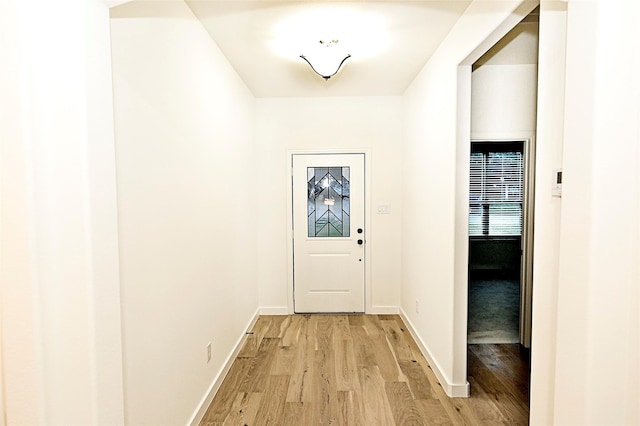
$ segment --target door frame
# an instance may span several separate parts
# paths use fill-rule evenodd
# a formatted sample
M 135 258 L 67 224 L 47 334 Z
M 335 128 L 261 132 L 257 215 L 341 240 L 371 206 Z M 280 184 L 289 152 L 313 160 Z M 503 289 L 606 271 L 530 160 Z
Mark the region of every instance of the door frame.
M 535 134 L 531 132 L 522 132 L 511 134 L 499 134 L 475 133 L 471 135 L 470 143 L 497 142 L 523 142 L 524 174 L 523 213 L 523 226 L 521 240 L 521 247 L 522 251 L 520 273 L 520 307 L 519 326 L 520 344 L 527 348 L 531 348 L 532 308 L 533 262 L 535 185 Z
M 356 148 L 354 149 L 300 150 L 287 150 L 286 158 L 287 178 L 286 185 L 287 221 L 285 233 L 287 240 L 287 310 L 282 314 L 294 314 L 294 253 L 293 246 L 294 242 L 293 217 L 293 155 L 329 155 L 352 154 L 360 154 L 364 155 L 364 218 L 365 240 L 366 240 L 371 240 L 370 217 L 371 208 L 370 204 L 371 178 L 371 166 L 370 168 L 371 157 L 369 149 L 363 148 Z M 370 243 L 366 241 L 364 249 L 364 282 L 365 314 L 371 313 L 372 309 L 371 288 L 371 254 Z

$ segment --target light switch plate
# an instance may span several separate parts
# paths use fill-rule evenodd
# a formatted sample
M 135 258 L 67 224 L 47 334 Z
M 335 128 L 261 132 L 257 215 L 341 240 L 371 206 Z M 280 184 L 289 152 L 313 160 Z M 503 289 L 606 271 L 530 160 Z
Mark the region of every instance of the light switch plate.
M 381 205 L 377 205 L 377 209 L 376 210 L 377 214 L 390 214 L 390 205 L 388 204 L 379 204 Z

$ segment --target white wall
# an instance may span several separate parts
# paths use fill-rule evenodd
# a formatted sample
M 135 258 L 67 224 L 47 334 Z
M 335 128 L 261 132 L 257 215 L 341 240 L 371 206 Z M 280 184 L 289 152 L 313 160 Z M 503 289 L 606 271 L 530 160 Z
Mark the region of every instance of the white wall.
M 513 65 L 484 65 L 473 71 L 472 76 L 472 103 L 471 124 L 472 138 L 518 138 L 525 134 L 534 135 L 536 127 L 537 69 L 537 64 L 515 64 Z
M 530 425 L 553 425 L 553 412 L 556 342 L 558 275 L 560 240 L 560 218 L 562 199 L 552 195 L 553 170 L 562 168 L 562 156 L 564 125 L 564 97 L 566 41 L 566 2 L 555 0 L 543 0 L 540 6 L 540 32 L 538 76 L 538 97 L 536 157 L 535 235 L 534 240 L 532 338 L 530 397 Z
M 123 424 L 123 414 L 118 267 L 108 14 L 108 9 L 98 0 L 70 0 L 62 2 L 33 1 L 27 2 L 9 1 L 0 3 L 2 39 L 2 96 L 0 100 L 2 139 L 2 174 L 0 222 L 2 226 L 2 273 L 3 376 L 7 424 Z
M 640 371 L 639 367 L 640 311 L 640 124 L 640 85 L 637 77 L 640 49 L 636 18 L 640 12 L 640 4 L 632 0 L 615 2 L 595 0 L 590 2 L 570 1 L 568 9 L 563 158 L 563 190 L 560 233 L 556 355 L 554 386 L 553 419 L 556 424 L 607 424 L 628 425 L 640 423 Z
M 260 184 L 258 195 L 260 225 L 258 233 L 260 306 L 275 312 L 288 312 L 291 306 L 291 299 L 288 289 L 287 247 L 290 243 L 287 230 L 287 184 L 287 167 L 290 163 L 289 152 L 296 151 L 366 150 L 370 154 L 366 167 L 370 169 L 370 207 L 374 206 L 374 212 L 368 211 L 367 240 L 370 256 L 367 272 L 371 281 L 371 291 L 366 295 L 370 313 L 397 311 L 400 292 L 400 253 L 402 208 L 401 201 L 401 138 L 402 126 L 400 97 L 368 97 L 364 98 L 257 98 L 257 123 L 256 128 L 258 151 Z M 392 214 L 375 214 L 375 206 L 389 203 Z
M 43 421 L 43 393 L 39 386 L 39 374 L 41 367 L 35 341 L 39 338 L 37 327 L 37 308 L 34 285 L 29 266 L 30 251 L 28 245 L 30 223 L 27 219 L 28 206 L 26 161 L 24 149 L 24 125 L 20 111 L 24 101 L 19 90 L 21 65 L 19 61 L 19 16 L 15 1 L 0 3 L 0 36 L 4 42 L 0 46 L 0 119 L 3 123 L 0 129 L 0 270 L 2 329 L 2 357 L 3 419 L 35 424 Z
M 175 2 L 135 2 L 112 9 L 112 28 L 119 233 L 120 242 L 126 417 L 128 425 L 186 424 L 191 418 L 258 308 L 257 265 L 258 204 L 256 200 L 256 181 L 263 178 L 254 171 L 254 98 L 185 3 Z M 213 351 L 211 363 L 206 362 L 206 342 L 212 342 Z
M 469 7 L 440 47 L 405 93 L 404 120 L 403 230 L 401 307 L 428 351 L 445 389 L 450 395 L 466 395 L 468 391 L 466 380 L 466 305 L 467 297 L 468 145 L 471 131 L 470 78 L 470 65 L 506 33 L 536 5 L 528 2 L 475 2 Z M 467 70 L 461 70 L 461 76 L 467 80 L 459 93 L 458 66 L 465 61 Z M 415 300 L 421 301 L 419 314 L 415 309 Z M 463 117 L 467 122 L 457 123 L 458 117 Z
M 471 126 L 472 138 L 518 138 L 524 135 L 534 136 L 536 127 L 538 42 L 538 22 L 522 22 L 514 28 L 476 62 L 472 74 L 471 113 Z
M 29 247 L 29 240 L 35 224 L 28 219 L 33 209 L 30 192 L 27 181 L 31 178 L 27 168 L 30 157 L 26 151 L 26 124 L 21 112 L 26 100 L 21 92 L 21 72 L 24 65 L 20 63 L 19 50 L 24 48 L 20 46 L 20 37 L 23 15 L 18 9 L 15 1 L 0 3 L 0 36 L 4 42 L 0 46 L 0 119 L 3 123 L 0 129 L 0 271 L 2 322 L 2 359 L 3 416 L 8 422 L 37 424 L 44 422 L 44 393 L 40 386 L 42 364 L 40 360 L 40 340 L 36 284 L 30 266 L 33 249 Z

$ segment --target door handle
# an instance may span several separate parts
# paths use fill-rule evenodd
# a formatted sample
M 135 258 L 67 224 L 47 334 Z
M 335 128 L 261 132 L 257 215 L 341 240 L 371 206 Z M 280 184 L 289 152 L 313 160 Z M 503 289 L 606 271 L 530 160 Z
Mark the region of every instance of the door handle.
M 358 245 L 362 245 L 364 242 L 364 240 L 362 239 L 358 239 L 357 242 Z

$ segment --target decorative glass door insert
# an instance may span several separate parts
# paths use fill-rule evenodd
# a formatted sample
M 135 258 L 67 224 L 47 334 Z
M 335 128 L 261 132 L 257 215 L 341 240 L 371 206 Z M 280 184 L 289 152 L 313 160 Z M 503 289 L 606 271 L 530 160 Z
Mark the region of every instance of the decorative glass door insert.
M 307 213 L 308 237 L 350 237 L 350 167 L 307 167 L 308 206 Z

